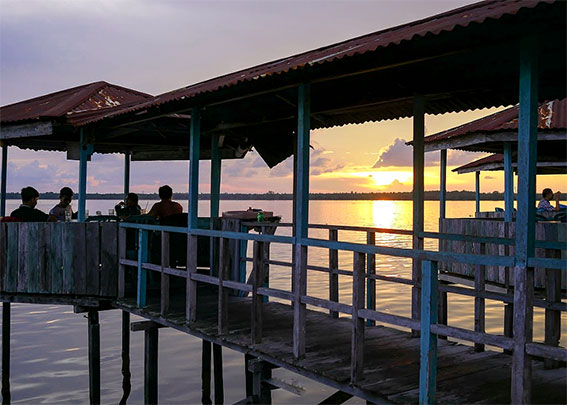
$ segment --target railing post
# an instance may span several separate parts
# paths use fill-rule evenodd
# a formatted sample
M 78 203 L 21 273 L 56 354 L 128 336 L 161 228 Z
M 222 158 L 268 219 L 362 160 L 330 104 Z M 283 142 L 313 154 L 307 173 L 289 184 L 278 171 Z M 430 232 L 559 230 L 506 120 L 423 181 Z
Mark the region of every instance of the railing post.
M 414 99 L 413 114 L 413 216 L 413 234 L 412 249 L 422 250 L 424 246 L 424 241 L 420 234 L 424 229 L 424 147 L 425 117 L 424 100 L 422 96 L 416 96 Z M 412 288 L 412 318 L 418 320 L 420 316 L 421 259 L 412 259 L 412 278 L 414 285 Z M 415 336 L 417 332 L 413 331 Z
M 521 42 L 520 61 L 518 140 L 518 189 L 514 278 L 514 345 L 512 366 L 511 403 L 531 403 L 531 357 L 526 352 L 525 347 L 532 339 L 533 307 L 532 308 L 534 271 L 528 264 L 528 260 L 535 255 L 535 196 L 537 152 L 538 100 L 538 60 L 539 44 L 536 36 L 526 38 Z
M 364 253 L 354 252 L 353 263 L 353 285 L 352 308 L 352 328 L 351 351 L 351 383 L 355 383 L 362 378 L 364 369 L 364 319 L 358 316 L 358 311 L 364 308 L 365 296 L 365 257 Z
M 478 264 L 475 267 L 474 279 L 475 295 L 474 328 L 476 332 L 485 333 L 485 298 L 478 296 L 485 291 L 485 280 L 486 266 Z M 479 250 L 477 254 L 484 255 L 486 250 L 486 243 L 476 244 Z M 479 343 L 475 343 L 475 349 L 478 353 L 484 351 L 484 344 Z
M 512 151 L 510 142 L 504 142 L 504 153 L 505 185 L 505 222 L 512 222 L 513 220 L 514 199 L 513 180 L 514 174 L 512 168 Z
M 169 311 L 170 297 L 170 276 L 165 272 L 165 268 L 168 268 L 170 265 L 170 233 L 163 231 L 161 233 L 161 283 L 160 306 L 160 312 L 162 317 L 165 317 Z
M 127 151 L 124 155 L 124 178 L 123 191 L 126 196 L 130 191 L 130 171 L 131 153 Z
M 228 262 L 226 254 L 228 250 L 227 247 L 229 240 L 225 238 L 220 238 L 220 250 L 221 254 L 219 262 L 218 279 L 218 317 L 217 319 L 218 333 L 222 335 L 228 332 L 228 290 L 224 286 L 224 281 L 227 277 L 228 271 Z
M 480 171 L 476 171 L 475 174 L 475 213 L 480 213 Z
M 293 287 L 294 323 L 293 332 L 293 352 L 295 357 L 299 358 L 305 355 L 305 337 L 306 331 L 305 327 L 306 305 L 302 303 L 301 298 L 306 295 L 307 289 L 306 271 L 307 265 L 307 246 L 297 244 L 294 246 L 295 252 L 295 259 Z
M 1 390 L 2 398 L 2 403 L 9 404 L 11 400 L 10 389 L 10 349 L 11 327 L 11 304 L 8 302 L 2 302 L 2 313 L 2 386 Z
M 439 218 L 446 218 L 446 192 L 447 158 L 447 150 L 443 148 L 440 152 L 440 214 Z
M 142 264 L 148 261 L 148 231 L 141 229 L 138 232 L 138 264 L 137 271 L 138 275 L 137 290 L 137 303 L 138 307 L 144 307 L 146 304 L 147 278 L 147 270 L 142 267 Z
M 368 278 L 367 283 L 367 308 L 372 310 L 376 310 L 376 280 L 374 279 Z M 376 254 L 367 254 L 367 274 L 372 275 L 376 274 Z M 367 244 L 373 246 L 376 244 L 376 237 L 375 232 L 367 232 Z M 366 323 L 367 326 L 375 326 L 376 322 L 373 320 L 367 320 Z
M 335 249 L 329 249 L 329 300 L 335 302 L 339 302 L 339 287 L 338 264 L 338 251 Z M 338 241 L 338 229 L 329 229 L 329 241 Z M 338 318 L 338 312 L 330 310 L 330 316 L 333 318 Z
M 127 230 L 123 227 L 119 227 L 119 257 L 118 280 L 118 286 L 117 293 L 119 299 L 125 297 L 126 273 L 126 266 L 120 263 L 120 259 L 126 259 L 127 246 L 126 245 L 126 234 Z
M 190 141 L 189 186 L 189 200 L 187 248 L 187 267 L 186 290 L 186 322 L 192 322 L 196 320 L 197 307 L 197 283 L 192 279 L 191 275 L 197 271 L 198 259 L 198 237 L 191 234 L 191 230 L 198 228 L 198 197 L 199 175 L 200 143 L 200 108 L 194 107 L 191 112 Z
M 438 263 L 433 261 L 423 261 L 422 265 L 421 318 L 420 355 L 420 377 L 419 400 L 419 404 L 431 404 L 435 402 L 437 363 L 437 336 L 431 332 L 431 325 L 437 324 L 438 308 Z
M 159 330 L 157 326 L 153 326 L 144 330 L 145 337 L 144 338 L 144 403 L 149 404 L 157 404 L 158 396 L 158 346 Z
M 264 250 L 264 242 L 254 241 L 253 246 L 253 268 L 252 273 L 253 277 L 252 304 L 252 318 L 251 325 L 252 345 L 260 343 L 262 339 L 263 319 L 263 297 L 258 294 L 258 288 L 262 288 L 264 285 L 265 274 L 264 257 L 263 258 Z
M 6 143 L 2 143 L 2 161 L 1 174 L 0 197 L 0 217 L 6 216 L 6 198 L 7 176 L 7 158 L 8 146 Z

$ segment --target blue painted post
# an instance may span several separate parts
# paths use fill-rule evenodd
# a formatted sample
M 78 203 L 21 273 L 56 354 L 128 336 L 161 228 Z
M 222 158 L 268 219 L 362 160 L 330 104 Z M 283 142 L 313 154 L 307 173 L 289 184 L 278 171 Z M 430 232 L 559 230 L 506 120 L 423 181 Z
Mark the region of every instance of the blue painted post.
M 138 276 L 137 289 L 137 303 L 138 307 L 144 307 L 146 304 L 147 278 L 147 270 L 142 267 L 142 263 L 148 262 L 148 231 L 140 229 L 138 232 L 138 261 L 137 272 Z
M 419 235 L 424 229 L 424 144 L 425 122 L 425 114 L 424 101 L 423 97 L 418 95 L 414 98 L 413 115 L 413 197 L 413 233 L 412 248 L 422 250 L 424 246 L 424 239 Z M 412 288 L 412 318 L 417 320 L 420 316 L 420 304 L 421 260 L 415 258 L 412 262 L 412 278 L 414 285 Z M 415 336 L 417 331 L 412 331 Z
M 197 285 L 195 281 L 191 279 L 191 275 L 197 271 L 198 255 L 197 249 L 198 237 L 191 234 L 191 230 L 198 229 L 198 202 L 199 180 L 200 140 L 200 122 L 201 112 L 198 107 L 193 107 L 191 114 L 190 141 L 189 187 L 189 199 L 188 204 L 189 208 L 188 221 L 187 271 L 186 288 L 186 321 L 191 322 L 196 321 L 197 299 Z
M 430 332 L 431 325 L 437 324 L 438 318 L 438 263 L 433 261 L 423 261 L 422 266 L 421 322 L 420 351 L 420 376 L 419 399 L 419 404 L 433 404 L 435 401 L 437 362 L 437 335 Z
M 86 208 L 86 192 L 87 170 L 87 162 L 88 156 L 85 149 L 87 146 L 85 142 L 84 131 L 83 127 L 80 130 L 80 152 L 79 175 L 79 189 L 78 212 L 78 222 L 84 222 L 86 215 L 85 216 Z
M 505 222 L 513 222 L 514 197 L 513 182 L 512 157 L 512 153 L 511 146 L 510 142 L 504 142 L 504 152 L 505 186 Z
M 448 150 L 444 149 L 440 151 L 440 218 L 446 218 L 446 187 L 447 179 L 446 181 L 447 173 L 447 151 Z
M 219 217 L 220 192 L 221 178 L 221 157 L 219 151 L 219 135 L 211 135 L 211 150 L 210 195 L 210 216 L 211 220 L 210 225 L 210 229 L 214 229 L 214 225 L 213 218 Z M 215 257 L 215 251 L 218 251 L 219 240 L 212 237 L 210 239 L 210 253 L 209 255 L 210 271 L 211 276 L 218 274 L 218 264 L 217 257 Z
M 124 194 L 127 195 L 130 191 L 130 170 L 131 156 L 130 152 L 126 152 L 125 154 L 124 169 Z
M 0 198 L 0 216 L 2 217 L 6 216 L 6 200 L 7 178 L 7 159 L 8 145 L 4 143 L 2 145 L 2 162 L 1 175 Z
M 536 37 L 528 37 L 521 42 L 520 63 L 518 142 L 518 193 L 516 223 L 515 263 L 514 274 L 514 313 L 513 326 L 514 344 L 512 368 L 511 395 L 511 403 L 531 403 L 531 357 L 525 352 L 525 345 L 531 342 L 532 338 L 533 306 L 533 283 L 534 273 L 533 269 L 527 266 L 528 258 L 535 256 L 535 207 L 537 151 L 538 97 L 538 59 L 539 45 Z
M 308 235 L 309 176 L 309 161 L 310 121 L 310 84 L 303 83 L 298 86 L 298 120 L 297 143 L 297 167 L 295 181 L 296 202 L 295 213 L 297 243 L 294 247 L 295 254 L 293 272 L 293 295 L 294 317 L 293 340 L 293 352 L 296 359 L 305 355 L 305 316 L 306 306 L 301 301 L 301 297 L 305 295 L 307 290 L 307 247 L 301 243 Z
M 475 212 L 478 213 L 480 212 L 480 171 L 476 171 L 475 174 Z

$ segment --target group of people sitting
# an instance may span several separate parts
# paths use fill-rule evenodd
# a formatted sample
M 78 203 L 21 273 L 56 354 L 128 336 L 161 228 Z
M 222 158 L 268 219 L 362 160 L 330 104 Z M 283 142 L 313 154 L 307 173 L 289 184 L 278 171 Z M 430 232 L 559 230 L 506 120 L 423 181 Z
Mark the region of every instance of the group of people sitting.
M 60 191 L 59 198 L 59 202 L 50 210 L 48 214 L 36 208 L 40 194 L 35 188 L 29 186 L 23 188 L 21 191 L 22 204 L 10 214 L 10 218 L 17 221 L 26 222 L 49 222 L 64 221 L 76 218 L 76 214 L 72 209 L 71 204 L 74 194 L 71 188 L 67 187 L 63 187 Z M 159 188 L 159 192 L 160 201 L 154 204 L 148 214 L 160 220 L 170 215 L 175 214 L 182 213 L 183 209 L 180 204 L 172 200 L 173 196 L 173 191 L 170 186 L 165 185 Z M 140 197 L 135 193 L 128 193 L 125 200 L 115 206 L 116 215 L 123 220 L 131 216 L 141 215 L 141 209 L 138 203 Z

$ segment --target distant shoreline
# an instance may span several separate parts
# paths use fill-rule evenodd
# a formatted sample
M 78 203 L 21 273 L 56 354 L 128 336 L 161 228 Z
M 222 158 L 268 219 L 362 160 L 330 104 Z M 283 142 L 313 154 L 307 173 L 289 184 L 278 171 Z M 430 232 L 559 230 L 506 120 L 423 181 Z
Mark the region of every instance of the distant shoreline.
M 310 194 L 310 200 L 341 201 L 351 201 L 355 200 L 370 201 L 378 200 L 401 201 L 412 201 L 413 197 L 411 192 L 386 192 L 366 193 L 350 192 L 348 193 L 314 193 Z M 221 200 L 292 200 L 294 196 L 290 193 L 281 193 L 270 192 L 266 193 L 223 193 L 219 196 Z M 446 194 L 447 201 L 475 201 L 475 192 L 471 191 L 451 191 Z M 106 194 L 92 193 L 87 195 L 87 200 L 114 200 L 118 201 L 124 198 L 123 193 L 112 193 Z M 491 193 L 480 193 L 480 199 L 486 201 L 504 201 L 504 194 L 499 192 L 493 192 Z M 439 201 L 439 191 L 426 191 L 424 197 L 426 201 Z M 139 200 L 159 200 L 158 194 L 154 193 L 149 194 L 145 193 L 138 193 Z M 47 200 L 54 200 L 58 199 L 58 193 L 52 192 L 41 193 L 41 198 Z M 174 193 L 174 199 L 182 200 L 186 200 L 188 197 L 187 193 Z M 7 199 L 14 200 L 20 200 L 20 194 L 11 192 L 7 194 Z M 199 194 L 199 200 L 210 200 L 210 194 Z M 567 199 L 565 194 L 562 194 L 561 200 Z M 535 199 L 540 198 L 539 193 Z

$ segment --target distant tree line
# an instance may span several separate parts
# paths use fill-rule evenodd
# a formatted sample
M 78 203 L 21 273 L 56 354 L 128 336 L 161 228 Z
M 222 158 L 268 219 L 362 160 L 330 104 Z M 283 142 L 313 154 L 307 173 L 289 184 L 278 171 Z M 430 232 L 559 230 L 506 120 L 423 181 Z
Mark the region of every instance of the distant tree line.
M 412 200 L 412 192 L 343 192 L 341 193 L 314 193 L 310 194 L 310 200 Z M 292 200 L 292 193 L 278 193 L 271 191 L 265 193 L 221 193 L 220 200 Z M 449 191 L 446 195 L 447 200 L 475 200 L 475 191 Z M 87 199 L 92 200 L 122 200 L 125 196 L 121 193 L 87 193 Z M 494 191 L 490 193 L 480 193 L 481 200 L 493 200 L 500 201 L 504 200 L 504 193 Z M 140 200 L 159 200 L 157 193 L 138 193 Z M 425 191 L 425 200 L 439 200 L 439 191 Z M 46 192 L 41 194 L 41 199 L 58 199 L 60 195 L 56 192 Z M 183 200 L 188 198 L 188 193 L 175 193 L 174 198 Z M 20 199 L 19 193 L 10 192 L 6 194 L 8 199 Z M 199 200 L 210 200 L 210 194 L 203 193 L 199 195 Z M 567 194 L 561 194 L 561 200 L 566 200 Z M 539 200 L 542 197 L 538 194 L 535 199 Z

